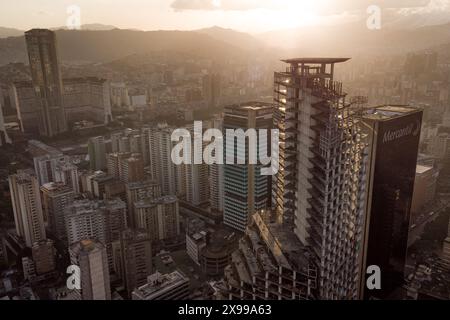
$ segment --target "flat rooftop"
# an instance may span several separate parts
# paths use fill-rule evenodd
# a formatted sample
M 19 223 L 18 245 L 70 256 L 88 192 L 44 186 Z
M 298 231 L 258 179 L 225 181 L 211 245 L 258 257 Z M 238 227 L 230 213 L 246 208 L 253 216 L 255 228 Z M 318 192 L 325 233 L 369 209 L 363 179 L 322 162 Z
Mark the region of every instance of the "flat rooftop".
M 138 295 L 143 298 L 148 298 L 158 292 L 168 291 L 177 287 L 184 284 L 190 280 L 177 270 L 169 274 L 164 274 L 156 273 L 148 277 L 148 283 L 138 288 L 134 291 L 136 295 Z
M 345 62 L 351 59 L 352 58 L 318 58 L 311 57 L 307 58 L 296 58 L 280 60 L 286 63 L 295 64 L 295 63 L 300 64 L 300 63 L 311 64 L 325 64 L 340 63 Z
M 244 111 L 248 110 L 261 111 L 267 110 L 272 111 L 273 107 L 272 104 L 268 103 L 260 102 L 255 102 L 251 101 L 253 102 L 246 102 L 238 104 L 226 106 L 225 108 L 225 112 L 228 110 Z
M 422 174 L 427 172 L 433 169 L 433 167 L 429 166 L 417 165 L 416 169 L 416 173 L 418 174 Z
M 380 106 L 372 108 L 367 110 L 363 117 L 368 119 L 381 120 L 392 119 L 398 117 L 404 116 L 410 114 L 416 113 L 422 111 L 418 108 L 405 105 L 386 105 L 384 106 Z

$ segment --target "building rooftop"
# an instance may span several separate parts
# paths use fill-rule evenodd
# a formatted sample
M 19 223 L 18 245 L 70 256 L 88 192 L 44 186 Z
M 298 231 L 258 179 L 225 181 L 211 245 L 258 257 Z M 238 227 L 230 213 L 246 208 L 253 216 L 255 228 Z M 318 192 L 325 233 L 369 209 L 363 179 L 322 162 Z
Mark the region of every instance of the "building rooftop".
M 295 63 L 299 64 L 303 63 L 308 64 L 322 64 L 341 63 L 350 60 L 350 58 L 316 58 L 312 57 L 308 58 L 296 58 L 280 60 L 286 63 L 295 64 Z
M 160 204 L 167 204 L 174 203 L 178 201 L 178 198 L 175 196 L 164 196 L 159 198 L 153 199 L 145 199 L 134 203 L 136 209 L 137 208 L 142 208 L 151 207 Z
M 272 112 L 273 108 L 272 104 L 268 103 L 261 102 L 257 102 L 249 101 L 251 102 L 246 102 L 238 104 L 226 106 L 225 108 L 225 112 L 236 111 L 249 111 L 247 110 L 256 111 L 264 111 L 268 110 L 268 111 Z
M 47 183 L 41 186 L 41 191 L 55 193 L 69 192 L 73 192 L 73 189 L 69 186 L 61 182 L 49 182 L 51 183 Z
M 104 248 L 104 245 L 100 242 L 96 240 L 95 240 L 86 239 L 79 242 L 75 243 L 70 246 L 70 251 L 75 254 L 86 253 L 88 253 L 94 250 L 99 249 L 101 249 L 100 250 Z
M 427 172 L 434 169 L 432 168 L 434 167 L 429 166 L 419 165 L 417 165 L 416 170 L 416 174 L 422 174 Z
M 148 277 L 148 283 L 136 289 L 133 293 L 143 299 L 149 299 L 156 293 L 169 290 L 185 283 L 190 280 L 177 270 L 169 274 L 162 274 L 158 272 Z
M 367 119 L 380 120 L 387 120 L 407 115 L 407 114 L 411 114 L 422 111 L 418 108 L 405 105 L 386 105 L 382 106 L 375 107 L 371 109 L 366 110 L 366 112 L 363 117 Z
M 135 189 L 143 188 L 151 186 L 159 186 L 159 184 L 157 181 L 153 180 L 143 180 L 145 181 L 141 181 L 129 183 L 126 185 L 128 189 L 132 190 Z

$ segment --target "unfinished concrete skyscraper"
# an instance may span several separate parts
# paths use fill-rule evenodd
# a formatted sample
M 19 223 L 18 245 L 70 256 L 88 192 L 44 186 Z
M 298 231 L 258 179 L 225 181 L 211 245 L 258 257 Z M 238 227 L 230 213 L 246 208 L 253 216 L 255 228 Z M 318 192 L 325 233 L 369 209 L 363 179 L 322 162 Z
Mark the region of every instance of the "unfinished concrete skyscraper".
M 364 169 L 364 148 L 356 119 L 352 114 L 341 83 L 334 80 L 335 64 L 350 60 L 345 58 L 284 59 L 289 65 L 285 72 L 275 72 L 275 123 L 280 131 L 280 171 L 274 178 L 273 189 L 273 201 L 278 217 L 294 215 L 295 232 L 301 243 L 310 247 L 318 267 L 320 295 L 322 299 L 352 299 L 357 297 L 357 286 L 360 245 L 364 215 L 365 184 Z

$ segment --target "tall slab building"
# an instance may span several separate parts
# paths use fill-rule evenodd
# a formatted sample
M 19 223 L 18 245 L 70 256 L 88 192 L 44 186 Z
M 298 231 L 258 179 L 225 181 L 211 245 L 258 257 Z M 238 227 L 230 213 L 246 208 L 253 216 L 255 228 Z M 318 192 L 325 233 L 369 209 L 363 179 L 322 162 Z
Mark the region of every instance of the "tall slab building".
M 364 270 L 369 266 L 377 265 L 381 271 L 381 290 L 367 290 L 365 278 L 360 287 L 364 288 L 364 298 L 368 299 L 372 297 L 384 299 L 397 288 L 403 284 L 408 242 L 408 233 L 409 229 L 415 177 L 422 120 L 422 111 L 416 108 L 404 106 L 381 106 L 369 111 L 362 116 L 362 128 L 367 137 L 369 149 L 367 214 L 364 247 Z
M 224 154 L 226 159 L 223 171 L 224 191 L 224 223 L 229 226 L 239 231 L 244 232 L 249 224 L 251 217 L 256 211 L 268 208 L 270 204 L 270 176 L 260 174 L 263 164 L 252 164 L 249 157 L 251 148 L 254 147 L 257 155 L 262 154 L 267 155 L 270 148 L 270 138 L 268 135 L 266 140 L 259 138 L 259 129 L 266 129 L 269 136 L 273 123 L 272 117 L 273 111 L 272 105 L 254 102 L 244 104 L 226 107 L 223 123 L 223 130 L 243 130 L 244 133 L 249 129 L 256 129 L 256 134 L 258 141 L 253 142 L 248 139 L 243 142 L 226 134 L 225 141 L 225 150 Z M 252 146 L 251 143 L 256 143 L 256 146 Z M 234 159 L 230 158 L 234 153 Z M 233 164 L 229 165 L 229 159 Z M 239 164 L 241 160 L 244 164 Z
M 9 176 L 9 185 L 11 194 L 11 198 L 14 214 L 15 225 L 17 234 L 23 238 L 27 246 L 31 248 L 34 243 L 46 239 L 45 227 L 38 180 L 32 169 L 19 171 L 16 174 Z
M 32 80 L 34 91 L 36 96 L 39 101 L 39 133 L 44 136 L 51 137 L 67 131 L 67 124 L 63 99 L 63 87 L 58 58 L 56 35 L 54 32 L 46 29 L 33 29 L 25 33 Z

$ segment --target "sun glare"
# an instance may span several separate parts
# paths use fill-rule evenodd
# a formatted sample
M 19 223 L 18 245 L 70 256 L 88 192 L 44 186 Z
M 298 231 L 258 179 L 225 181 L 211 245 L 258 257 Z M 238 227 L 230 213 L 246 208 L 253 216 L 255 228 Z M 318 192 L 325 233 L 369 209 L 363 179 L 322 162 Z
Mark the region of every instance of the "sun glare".
M 276 29 L 293 28 L 297 27 L 315 25 L 320 23 L 321 19 L 320 15 L 316 13 L 318 8 L 310 1 L 288 0 L 277 1 L 278 5 L 275 7 L 270 9 L 266 8 L 264 9 L 254 10 L 253 15 L 258 24 L 265 26 L 270 29 Z

